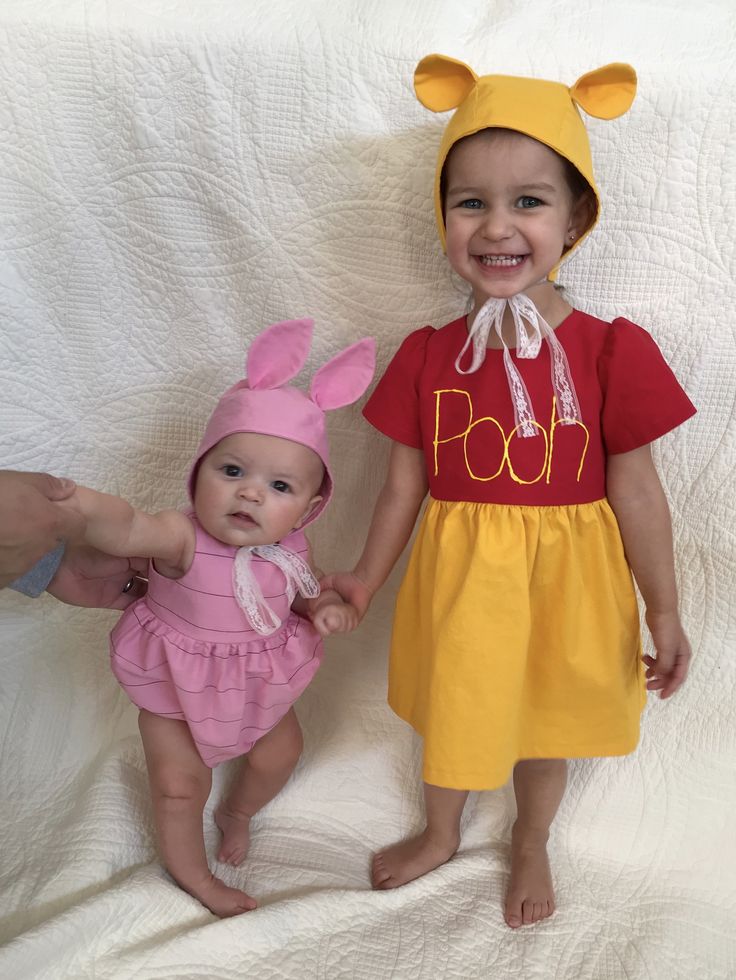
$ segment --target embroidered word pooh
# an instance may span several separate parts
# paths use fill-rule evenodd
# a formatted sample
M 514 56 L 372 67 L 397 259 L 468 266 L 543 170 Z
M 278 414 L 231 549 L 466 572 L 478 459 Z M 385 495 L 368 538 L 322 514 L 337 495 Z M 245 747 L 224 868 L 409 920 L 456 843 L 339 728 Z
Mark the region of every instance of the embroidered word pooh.
M 540 471 L 532 479 L 525 479 L 516 472 L 511 459 L 510 448 L 513 440 L 520 437 L 521 423 L 517 424 L 507 434 L 498 419 L 492 416 L 476 417 L 470 392 L 462 389 L 439 389 L 434 392 L 436 403 L 436 418 L 434 441 L 434 472 L 436 477 L 439 473 L 439 447 L 461 439 L 466 470 L 471 479 L 486 482 L 496 479 L 506 466 L 514 482 L 525 485 L 537 483 L 543 478 L 547 484 L 551 479 L 555 432 L 558 425 L 576 426 L 583 430 L 585 438 L 582 444 L 576 478 L 579 483 L 590 438 L 589 430 L 584 423 L 576 419 L 557 418 L 556 397 L 551 398 L 551 415 L 548 430 L 534 419 L 531 423 L 544 439 L 544 450 Z M 467 422 L 464 429 L 443 435 L 443 421 L 442 406 L 449 396 L 457 403 L 457 397 L 466 401 L 467 413 Z M 486 430 L 482 446 L 469 444 L 471 436 L 479 433 L 479 427 L 483 426 L 487 430 L 488 425 L 495 426 L 499 436 L 500 461 L 495 472 L 485 475 L 481 467 L 488 467 L 489 461 L 487 448 L 490 441 Z M 452 413 L 453 425 L 457 418 L 457 407 Z

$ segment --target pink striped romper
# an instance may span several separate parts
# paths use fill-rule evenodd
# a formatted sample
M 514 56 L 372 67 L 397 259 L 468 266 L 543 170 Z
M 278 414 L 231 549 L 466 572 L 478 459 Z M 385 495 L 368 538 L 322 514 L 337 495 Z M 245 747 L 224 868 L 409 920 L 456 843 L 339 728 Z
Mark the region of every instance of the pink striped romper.
M 252 555 L 251 567 L 269 606 L 281 621 L 281 626 L 268 637 L 255 632 L 235 599 L 232 578 L 236 549 L 209 536 L 191 514 L 196 533 L 195 556 L 188 573 L 176 580 L 160 576 L 150 563 L 148 594 L 127 609 L 111 633 L 111 669 L 135 705 L 158 715 L 187 722 L 199 753 L 208 768 L 244 754 L 283 717 L 315 675 L 323 656 L 322 640 L 310 622 L 290 611 L 284 575 L 272 562 Z M 307 541 L 302 531 L 297 529 L 279 543 L 307 561 Z

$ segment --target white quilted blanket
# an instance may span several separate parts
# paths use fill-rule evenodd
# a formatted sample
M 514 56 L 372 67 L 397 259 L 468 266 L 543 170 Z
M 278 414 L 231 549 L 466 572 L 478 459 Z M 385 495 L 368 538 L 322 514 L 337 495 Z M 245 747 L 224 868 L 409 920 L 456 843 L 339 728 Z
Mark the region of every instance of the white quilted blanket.
M 64 473 L 152 508 L 180 503 L 187 460 L 216 395 L 240 373 L 249 337 L 274 320 L 311 313 L 318 323 L 311 368 L 362 334 L 377 337 L 382 367 L 404 333 L 428 321 L 439 325 L 464 308 L 462 285 L 451 278 L 436 239 L 429 195 L 440 121 L 411 97 L 411 74 L 418 57 L 435 50 L 461 58 L 481 72 L 532 74 L 568 81 L 610 60 L 630 60 L 640 72 L 640 93 L 629 116 L 590 126 L 605 208 L 600 227 L 563 277 L 578 304 L 599 316 L 625 315 L 649 327 L 699 408 L 699 416 L 659 444 L 656 455 L 673 509 L 683 613 L 695 651 L 691 680 L 673 702 L 649 704 L 640 748 L 629 759 L 576 762 L 551 841 L 560 910 L 550 921 L 513 934 L 501 921 L 512 798 L 507 789 L 471 799 L 461 852 L 440 870 L 391 894 L 371 892 L 367 872 L 371 851 L 411 831 L 421 821 L 417 742 L 385 705 L 385 654 L 395 576 L 358 634 L 329 644 L 325 666 L 298 706 L 307 737 L 304 758 L 286 790 L 258 817 L 252 852 L 243 870 L 221 872 L 259 898 L 259 911 L 220 922 L 168 880 L 156 861 L 145 773 L 134 712 L 108 671 L 106 637 L 114 616 L 3 594 L 0 700 L 0 975 L 9 978 L 361 978 L 724 980 L 736 977 L 736 890 L 734 666 L 734 271 L 734 133 L 736 9 L 726 0 L 524 0 L 268 0 L 3 0 L 0 10 L 0 304 L 2 320 L 0 459 L 2 465 Z M 386 449 L 355 408 L 334 414 L 332 429 L 338 496 L 312 536 L 324 568 L 355 559 L 380 481 Z

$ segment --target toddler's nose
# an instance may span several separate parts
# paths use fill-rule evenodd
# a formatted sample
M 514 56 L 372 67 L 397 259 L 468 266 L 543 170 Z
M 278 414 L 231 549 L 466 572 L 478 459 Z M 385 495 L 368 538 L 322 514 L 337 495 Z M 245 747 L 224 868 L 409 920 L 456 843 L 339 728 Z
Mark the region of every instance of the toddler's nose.
M 490 209 L 482 226 L 482 232 L 485 238 L 491 241 L 500 241 L 510 237 L 513 231 L 509 215 L 504 210 L 498 209 Z

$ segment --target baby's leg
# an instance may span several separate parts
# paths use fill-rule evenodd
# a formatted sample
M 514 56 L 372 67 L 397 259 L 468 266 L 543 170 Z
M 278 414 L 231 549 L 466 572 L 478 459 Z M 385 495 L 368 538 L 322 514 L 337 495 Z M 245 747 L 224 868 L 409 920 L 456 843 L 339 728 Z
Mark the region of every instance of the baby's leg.
M 256 907 L 256 902 L 244 892 L 229 887 L 211 874 L 207 862 L 204 843 L 202 816 L 211 785 L 211 772 L 199 756 L 188 728 L 183 721 L 164 718 L 143 710 L 139 714 L 139 725 L 144 745 L 159 848 L 166 868 L 179 885 L 215 914 L 222 917 L 236 915 Z
M 289 778 L 297 763 L 303 747 L 302 733 L 295 713 L 292 707 L 273 729 L 257 741 L 244 760 L 240 772 L 225 799 L 216 810 L 215 820 L 223 835 L 218 854 L 218 860 L 237 866 L 243 861 L 249 847 L 249 824 L 252 816 L 278 794 Z
M 562 759 L 533 759 L 520 761 L 514 768 L 514 784 L 517 806 L 517 817 L 512 830 L 511 871 L 504 916 L 507 924 L 513 928 L 532 923 L 551 915 L 555 909 L 555 901 L 547 850 L 549 830 L 565 791 L 567 774 L 566 761 Z
M 397 887 L 421 876 L 445 863 L 457 850 L 460 838 L 459 829 L 462 812 L 468 795 L 467 791 L 444 788 L 424 783 L 424 791 L 426 815 L 426 826 L 424 831 L 415 837 L 392 846 L 374 856 L 371 876 L 373 887 L 377 889 L 388 889 Z

